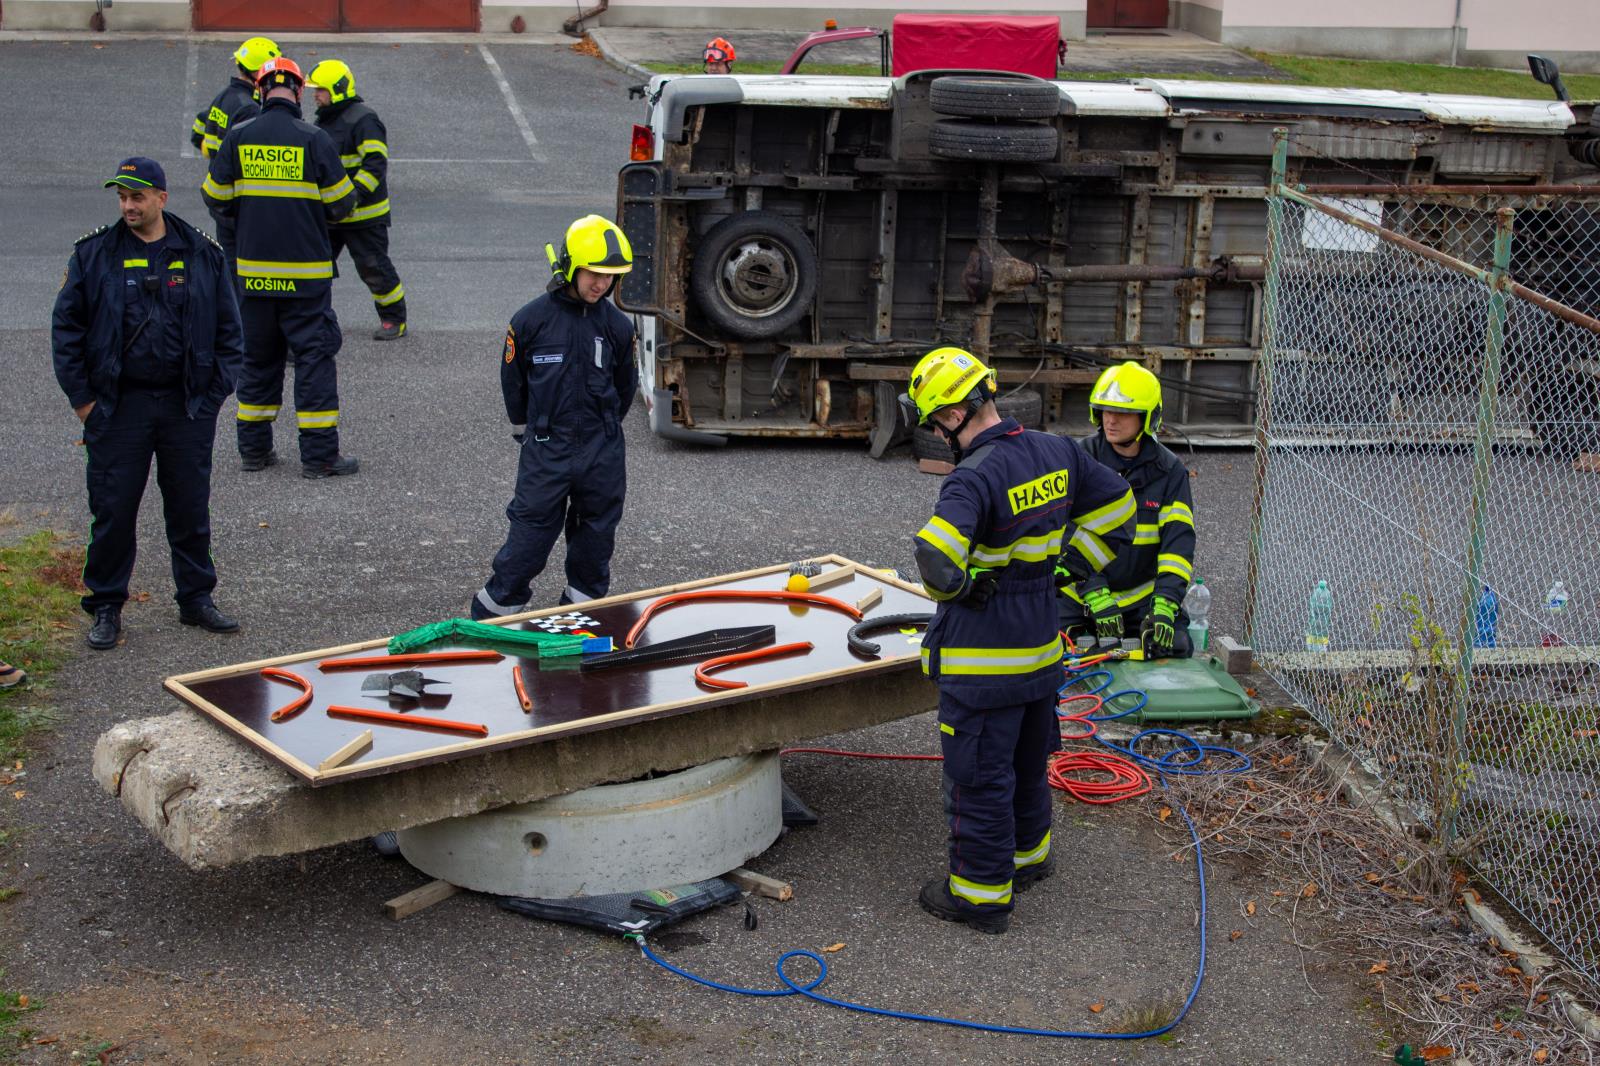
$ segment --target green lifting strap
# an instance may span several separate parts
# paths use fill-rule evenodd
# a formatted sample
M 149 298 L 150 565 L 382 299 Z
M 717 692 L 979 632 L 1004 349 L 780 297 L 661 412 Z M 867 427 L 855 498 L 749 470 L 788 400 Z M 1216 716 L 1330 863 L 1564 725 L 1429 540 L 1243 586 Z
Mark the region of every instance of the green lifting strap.
M 581 655 L 588 638 L 568 633 L 548 633 L 536 630 L 522 630 L 460 618 L 455 618 L 427 624 L 393 637 L 388 644 L 389 654 L 407 654 L 445 641 L 469 645 L 512 646 L 522 649 L 530 649 L 539 657 L 564 657 Z

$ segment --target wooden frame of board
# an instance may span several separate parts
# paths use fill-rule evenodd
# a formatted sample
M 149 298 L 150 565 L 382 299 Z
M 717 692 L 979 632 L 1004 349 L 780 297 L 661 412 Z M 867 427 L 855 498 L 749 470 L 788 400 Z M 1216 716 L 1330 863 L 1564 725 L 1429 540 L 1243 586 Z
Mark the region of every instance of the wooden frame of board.
M 490 671 L 472 675 L 424 666 L 429 675 L 445 675 L 457 689 L 420 713 L 460 720 L 491 718 L 513 726 L 471 740 L 441 733 L 416 736 L 425 731 L 332 718 L 325 713 L 329 702 L 351 704 L 362 673 L 318 673 L 318 661 L 366 653 L 383 655 L 388 637 L 168 677 L 166 690 L 314 786 L 500 750 L 843 681 L 852 677 L 914 667 L 921 657 L 915 641 L 890 634 L 878 659 L 864 659 L 847 650 L 845 635 L 855 619 L 834 610 L 785 604 L 735 605 L 760 607 L 734 622 L 710 605 L 679 606 L 656 613 L 641 636 L 641 644 L 735 624 L 778 624 L 777 644 L 808 635 L 826 638 L 806 657 L 776 659 L 727 672 L 748 687 L 714 692 L 693 684 L 693 664 L 588 673 L 558 664 L 523 670 L 536 710 L 523 713 L 510 682 L 510 671 L 539 661 L 507 653 L 505 664 L 494 664 L 495 691 L 485 690 Z M 606 632 L 620 647 L 626 624 L 661 595 L 714 587 L 783 588 L 788 563 L 510 616 L 495 624 L 516 625 L 574 611 L 618 619 Z M 820 593 L 852 604 L 870 600 L 865 618 L 910 612 L 931 613 L 934 606 L 919 587 L 835 554 L 811 559 L 836 580 Z M 301 672 L 319 692 L 307 709 L 283 723 L 270 723 L 266 712 L 294 696 L 294 689 L 260 679 L 259 670 L 267 665 Z M 348 746 L 370 727 L 379 743 L 346 764 L 319 769 L 326 757 Z M 596 714 L 550 705 L 550 720 L 541 720 L 541 706 L 583 691 L 605 708 Z M 652 690 L 646 703 L 620 705 L 643 687 Z M 458 693 L 470 707 L 450 706 Z M 840 567 L 853 570 L 846 580 L 837 576 Z M 386 749 L 385 741 L 404 746 L 404 750 Z M 506 705 L 514 707 L 517 715 L 508 719 Z

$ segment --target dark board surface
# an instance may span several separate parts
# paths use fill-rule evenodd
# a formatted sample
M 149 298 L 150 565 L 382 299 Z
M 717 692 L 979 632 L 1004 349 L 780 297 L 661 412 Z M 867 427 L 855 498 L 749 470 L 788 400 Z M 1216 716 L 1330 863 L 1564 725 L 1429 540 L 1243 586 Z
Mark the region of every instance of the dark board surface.
M 328 659 L 385 654 L 383 645 L 325 650 L 272 660 L 271 665 L 306 678 L 315 689 L 310 706 L 282 722 L 269 721 L 271 712 L 296 698 L 296 687 L 259 676 L 264 661 L 168 679 L 167 688 L 314 784 L 375 773 L 674 714 L 800 687 L 835 683 L 878 670 L 915 668 L 919 653 L 918 638 L 893 631 L 871 638 L 883 648 L 878 658 L 859 657 L 848 649 L 845 636 L 855 619 L 826 607 L 773 603 L 707 602 L 670 606 L 653 615 L 636 647 L 731 626 L 772 625 L 776 644 L 811 641 L 811 653 L 728 667 L 713 676 L 749 683 L 747 688 L 717 692 L 695 681 L 695 663 L 582 671 L 578 659 L 542 659 L 508 654 L 500 662 L 376 667 L 323 672 L 317 664 Z M 777 568 L 538 613 L 541 617 L 577 609 L 596 621 L 589 631 L 613 638 L 617 648 L 647 606 L 667 591 L 714 588 L 775 590 L 783 587 L 788 568 Z M 934 605 L 919 593 L 877 572 L 860 569 L 849 579 L 817 592 L 853 605 L 876 587 L 883 598 L 865 617 L 932 611 Z M 488 736 L 329 717 L 330 704 L 409 713 L 487 726 Z M 429 685 L 422 701 L 391 701 L 382 694 L 361 691 L 369 673 L 415 668 L 443 684 Z M 316 765 L 369 727 L 373 733 L 373 748 L 344 766 L 318 771 Z M 524 713 L 513 684 L 512 671 L 520 665 L 533 710 Z M 441 643 L 426 651 L 468 650 L 466 645 Z M 532 629 L 535 622 L 522 620 L 507 628 Z

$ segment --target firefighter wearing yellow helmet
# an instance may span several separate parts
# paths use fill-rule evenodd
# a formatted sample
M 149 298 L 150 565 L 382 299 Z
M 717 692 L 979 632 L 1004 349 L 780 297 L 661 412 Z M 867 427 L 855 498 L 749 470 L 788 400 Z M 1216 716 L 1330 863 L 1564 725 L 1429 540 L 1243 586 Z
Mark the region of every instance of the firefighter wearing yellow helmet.
M 1156 657 L 1185 657 L 1193 653 L 1181 604 L 1193 576 L 1195 533 L 1192 497 L 1187 469 L 1171 451 L 1154 438 L 1162 419 L 1161 381 L 1146 368 L 1132 361 L 1106 368 L 1091 391 L 1089 415 L 1097 431 L 1081 441 L 1089 454 L 1124 479 L 1135 496 L 1137 515 L 1133 546 L 1108 573 L 1112 583 L 1109 593 L 1127 630 L 1141 635 L 1146 651 Z M 1070 584 L 1063 589 L 1061 626 L 1066 633 L 1085 629 L 1094 614 Z
M 973 355 L 958 348 L 940 348 L 925 355 L 912 370 L 903 405 L 919 424 L 932 425 L 949 439 L 961 459 L 943 483 L 933 515 L 913 539 L 914 555 L 924 587 L 938 606 L 920 647 L 924 671 L 939 687 L 938 716 L 950 832 L 947 875 L 925 883 L 918 901 L 932 914 L 992 934 L 1006 931 L 1015 895 L 1054 871 L 1050 836 L 1052 795 L 1046 780 L 1046 757 L 1060 746 L 1055 709 L 1062 653 L 1053 576 L 1058 565 L 1086 586 L 1106 586 L 1102 573 L 1131 542 L 1135 506 L 1127 486 L 1069 439 L 1026 429 L 998 414 L 994 402 L 997 375 Z
M 194 119 L 190 139 L 193 146 L 203 157 L 215 155 L 229 129 L 259 114 L 261 110 L 256 76 L 264 64 L 282 55 L 278 45 L 267 37 L 253 37 L 241 43 L 232 54 L 234 73 L 227 84 Z M 217 220 L 216 236 L 227 257 L 229 276 L 234 275 L 236 262 L 234 228 L 232 223 Z
M 632 321 L 608 299 L 618 277 L 632 269 L 632 246 L 618 225 L 596 214 L 573 221 L 560 243 L 545 246 L 553 273 L 546 292 L 520 309 L 511 319 L 500 358 L 502 393 L 513 436 L 520 446 L 516 486 L 506 513 L 510 524 L 507 538 L 493 562 L 492 574 L 470 603 L 471 618 L 482 620 L 530 610 L 534 580 L 543 572 L 558 537 L 566 537 L 565 585 L 557 601 L 565 605 L 604 597 L 610 586 L 610 560 L 625 498 L 625 455 L 622 425 L 638 388 Z
M 405 289 L 389 255 L 390 200 L 387 179 L 389 152 L 386 127 L 372 107 L 356 92 L 355 75 L 346 63 L 335 58 L 319 62 L 307 76 L 316 103 L 316 125 L 329 134 L 340 154 L 342 164 L 358 192 L 357 205 L 350 214 L 329 226 L 335 272 L 341 251 L 347 248 L 359 276 L 371 293 L 379 324 L 372 336 L 377 340 L 397 340 L 408 333 Z

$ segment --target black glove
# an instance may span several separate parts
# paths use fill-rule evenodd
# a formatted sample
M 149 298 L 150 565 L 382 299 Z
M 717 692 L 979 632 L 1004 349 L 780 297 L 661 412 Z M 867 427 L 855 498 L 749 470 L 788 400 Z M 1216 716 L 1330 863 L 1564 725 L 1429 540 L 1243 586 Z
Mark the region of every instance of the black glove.
M 1080 595 L 1093 620 L 1096 637 L 1102 639 L 1120 639 L 1124 632 L 1122 614 L 1103 577 L 1094 577 L 1083 582 L 1080 588 Z
M 1176 633 L 1177 604 L 1164 596 L 1155 596 L 1153 600 L 1150 614 L 1145 618 L 1142 635 L 1147 655 L 1153 658 L 1163 658 L 1172 655 Z
M 993 595 L 997 582 L 997 573 L 994 569 L 974 568 L 969 571 L 970 581 L 967 591 L 959 600 L 963 605 L 976 610 L 982 610 Z
M 512 432 L 512 439 L 520 445 L 524 442 L 525 434 L 524 432 Z

